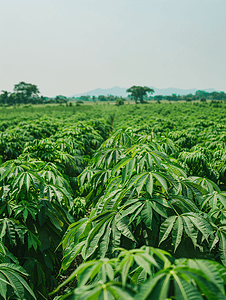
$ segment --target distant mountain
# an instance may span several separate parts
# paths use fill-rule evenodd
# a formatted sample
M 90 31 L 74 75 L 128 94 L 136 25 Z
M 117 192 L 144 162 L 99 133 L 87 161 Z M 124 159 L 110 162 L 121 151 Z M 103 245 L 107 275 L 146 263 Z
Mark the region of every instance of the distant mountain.
M 89 95 L 90 96 L 94 96 L 98 97 L 99 95 L 103 95 L 105 96 L 110 95 L 126 97 L 129 94 L 127 93 L 126 92 L 127 88 L 121 88 L 117 86 L 112 88 L 106 89 L 97 88 L 97 89 L 87 92 L 75 95 L 72 97 L 77 97 Z M 171 88 L 173 87 L 163 89 L 159 89 L 152 86 L 150 88 L 154 89 L 155 93 L 152 95 L 161 95 L 165 96 L 175 94 L 180 95 L 195 94 L 195 93 L 198 89 L 192 88 L 194 89 L 185 89 Z M 214 88 L 211 88 L 207 89 L 201 89 L 207 92 L 211 92 L 216 91 Z
M 94 96 L 98 97 L 99 95 L 103 95 L 105 96 L 110 95 L 126 97 L 129 94 L 127 93 L 126 92 L 127 88 L 121 88 L 117 86 L 112 88 L 106 89 L 104 89 L 98 88 L 94 90 L 87 92 L 75 95 L 73 96 L 76 97 L 84 96 L 88 95 L 90 96 Z

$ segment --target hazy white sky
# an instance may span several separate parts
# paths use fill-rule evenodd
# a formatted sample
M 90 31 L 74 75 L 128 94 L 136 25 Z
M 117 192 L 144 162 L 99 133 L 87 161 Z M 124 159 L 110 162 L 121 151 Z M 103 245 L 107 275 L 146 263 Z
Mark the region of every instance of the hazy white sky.
M 12 91 L 15 84 L 21 81 L 36 84 L 43 95 L 52 96 L 61 94 L 68 96 L 98 88 L 109 88 L 114 86 L 127 87 L 134 85 L 146 85 L 161 88 L 173 87 L 182 88 L 213 88 L 226 91 L 226 0 L 0 0 L 0 89 Z

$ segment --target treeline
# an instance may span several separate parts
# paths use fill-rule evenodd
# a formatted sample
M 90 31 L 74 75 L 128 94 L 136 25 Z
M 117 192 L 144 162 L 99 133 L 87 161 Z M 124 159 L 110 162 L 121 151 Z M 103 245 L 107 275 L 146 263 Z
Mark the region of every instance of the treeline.
M 162 101 L 160 100 L 177 101 L 185 101 L 189 102 L 192 101 L 196 101 L 198 100 L 204 102 L 208 100 L 226 100 L 226 93 L 222 91 L 223 92 L 217 92 L 215 91 L 210 93 L 205 91 L 199 90 L 193 95 L 194 94 L 181 95 L 173 94 L 170 96 L 157 95 L 155 96 L 150 96 L 149 95 L 148 100 Z
M 133 94 L 129 95 L 125 97 L 111 95 L 103 96 L 105 95 L 93 96 L 89 96 L 89 95 L 77 97 L 68 97 L 61 95 L 51 98 L 40 95 L 40 91 L 36 85 L 30 83 L 20 82 L 14 86 L 13 92 L 2 90 L 0 94 L 0 106 L 11 106 L 32 104 L 51 104 L 55 103 L 68 105 L 69 102 L 75 101 L 77 105 L 84 102 L 98 102 L 96 101 L 105 102 L 113 102 L 117 105 L 123 105 L 125 101 L 132 101 L 136 100 Z M 202 90 L 198 90 L 195 94 L 181 95 L 174 94 L 166 96 L 160 95 L 151 95 L 143 94 L 141 103 L 145 103 L 147 101 L 155 101 L 159 102 L 163 100 L 174 101 L 184 101 L 188 102 L 195 101 L 199 101 L 204 102 L 208 100 L 226 100 L 226 93 L 222 91 L 223 92 L 217 92 L 215 91 L 210 93 Z
M 163 95 L 154 95 L 156 96 L 149 95 L 151 96 L 145 95 L 143 96 L 144 101 L 160 101 L 164 100 L 173 101 L 184 101 L 188 102 L 193 101 L 199 101 L 204 102 L 208 100 L 226 100 L 226 93 L 222 91 L 223 92 L 217 92 L 215 91 L 210 93 L 205 91 L 199 90 L 193 95 L 194 94 L 180 95 L 174 94 L 165 96 Z M 128 95 L 128 97 L 122 97 L 111 95 L 103 96 L 105 95 L 99 95 L 98 97 L 94 96 L 86 95 L 85 96 L 81 96 L 76 98 L 77 101 L 90 101 L 97 102 L 95 101 L 108 102 L 121 102 L 135 100 L 133 95 Z
M 101 95 L 97 96 L 99 97 L 87 95 L 83 95 L 81 96 L 76 98 L 77 100 L 86 101 L 95 101 L 93 102 L 100 101 L 115 101 L 119 98 L 123 98 L 121 97 L 116 96 L 112 95 L 106 95 L 108 96 Z
M 98 102 L 96 101 L 105 102 L 115 102 L 117 106 L 118 105 L 123 105 L 126 100 L 129 100 L 129 98 L 121 97 L 122 96 L 106 95 L 108 96 L 101 95 L 97 96 L 83 95 L 81 96 L 76 98 L 75 100 L 78 101 L 86 102 L 87 101 Z
M 9 92 L 4 90 L 1 91 L 0 98 L 0 106 L 12 106 L 24 104 L 26 105 L 29 104 L 50 104 L 54 103 L 65 104 L 67 105 L 69 101 L 74 100 L 76 99 L 74 98 L 68 98 L 64 96 L 60 95 L 57 96 L 53 98 L 46 97 L 42 95 L 40 95 L 40 92 L 37 86 L 33 84 L 22 82 L 21 82 L 13 86 L 14 87 L 13 92 Z

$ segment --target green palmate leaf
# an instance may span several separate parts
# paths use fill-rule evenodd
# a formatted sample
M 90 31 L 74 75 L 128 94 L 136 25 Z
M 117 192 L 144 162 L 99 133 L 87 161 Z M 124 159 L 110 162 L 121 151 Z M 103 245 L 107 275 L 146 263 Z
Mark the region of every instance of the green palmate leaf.
M 219 241 L 220 240 L 218 231 L 217 231 L 214 238 L 211 246 L 210 251 L 212 251 L 212 250 L 216 245 Z
M 165 277 L 165 274 L 161 273 L 163 274 L 158 274 L 154 276 L 151 280 L 146 281 L 141 287 L 139 293 L 135 295 L 134 300 L 141 300 L 152 299 L 149 296 L 159 281 L 164 277 Z
M 136 224 L 138 225 L 141 221 L 141 218 L 140 220 L 139 216 L 141 213 L 143 209 L 143 205 L 141 205 L 136 211 L 135 213 L 131 215 L 129 223 L 130 225 L 136 218 L 137 220 Z
M 11 245 L 16 245 L 17 243 L 17 241 L 16 236 L 18 236 L 23 242 L 24 238 L 24 235 L 26 231 L 26 228 L 17 224 L 14 219 L 5 218 L 0 220 L 0 238 L 7 236 L 9 239 Z
M 129 287 L 123 288 L 120 283 L 114 282 L 110 282 L 106 284 L 101 283 L 103 282 L 99 282 L 88 286 L 84 286 L 80 288 L 75 289 L 74 292 L 73 292 L 62 297 L 60 297 L 60 300 L 66 299 L 71 300 L 94 300 L 98 299 L 103 300 L 112 300 L 116 299 L 125 300 L 132 300 L 133 298 L 134 293 L 131 289 L 127 288 Z
M 118 177 L 115 177 L 109 181 L 109 183 L 106 188 L 106 192 L 105 194 L 106 196 L 111 193 L 113 189 L 115 190 L 119 190 L 119 185 L 120 187 L 121 181 L 122 181 L 121 176 L 116 176 Z
M 186 213 L 180 216 L 172 216 L 162 223 L 160 230 L 160 239 L 161 237 L 160 243 L 164 241 L 169 235 L 173 227 L 172 239 L 173 237 L 174 249 L 175 252 L 177 248 L 181 241 L 182 235 L 183 237 L 184 232 L 190 237 L 195 247 L 199 245 L 197 245 L 197 239 L 198 233 L 199 231 L 202 235 L 202 239 L 206 239 L 208 241 L 209 236 L 213 233 L 213 229 L 209 222 L 199 215 L 194 213 Z
M 90 271 L 91 269 L 90 275 L 87 280 L 89 281 L 89 277 L 90 278 L 92 282 L 94 280 L 95 282 L 101 280 L 102 282 L 106 282 L 114 279 L 114 271 L 115 265 L 114 267 L 115 261 L 115 259 L 109 259 L 105 258 L 94 262 L 92 267 L 89 267 Z M 79 277 L 79 281 L 80 283 L 82 278 L 83 280 L 83 274 L 81 274 L 81 276 Z M 81 272 L 84 273 L 84 272 L 85 271 Z
M 36 173 L 29 170 L 30 171 L 24 172 L 22 172 L 16 179 L 13 184 L 12 188 L 15 189 L 15 187 L 18 187 L 18 192 L 20 192 L 23 186 L 24 186 L 27 192 L 29 192 L 31 186 L 35 188 L 37 190 L 39 187 L 39 183 L 40 185 L 41 180 L 40 176 Z M 32 182 L 32 186 L 31 184 Z
M 35 250 L 36 251 L 38 246 L 41 246 L 41 243 L 37 236 L 30 231 L 28 231 L 28 251 L 32 246 Z
M 213 232 L 213 229 L 209 222 L 202 217 L 195 213 L 188 213 L 183 215 L 189 216 L 188 217 L 196 228 L 201 232 L 204 238 L 208 241 L 209 234 Z
M 61 231 L 64 224 L 65 223 L 61 221 L 55 213 L 54 215 L 54 212 L 49 211 L 48 214 L 48 216 L 52 224 L 60 231 Z
M 104 219 L 96 226 L 90 231 L 90 233 L 87 238 L 87 241 L 84 248 L 85 257 L 83 258 L 85 259 L 89 258 L 95 251 L 98 247 L 99 241 L 100 239 L 103 235 L 105 231 L 105 229 L 107 225 L 110 220 Z
M 3 298 L 5 300 L 7 299 L 6 294 L 7 296 L 7 290 L 9 285 L 7 280 L 5 276 L 0 272 L 0 294 Z
M 186 178 L 187 176 L 186 172 L 183 169 L 176 165 L 171 163 L 167 163 L 165 165 L 172 171 L 170 172 L 174 172 L 172 173 L 174 174 L 178 177 L 182 176 L 182 177 Z
M 176 250 L 181 241 L 183 233 L 183 218 L 179 216 L 178 216 L 174 225 L 173 231 L 172 234 L 174 246 L 174 252 L 176 252 Z
M 21 201 L 19 204 L 14 207 L 15 217 L 22 215 L 23 215 L 24 221 L 25 223 L 29 214 L 30 214 L 35 221 L 36 217 L 36 214 L 37 216 L 38 210 L 37 203 L 35 202 L 28 203 L 27 201 Z
M 168 298 L 168 292 L 170 284 L 170 280 L 171 274 L 168 274 L 168 275 L 161 279 L 161 287 L 158 287 L 158 291 L 159 291 L 158 295 L 158 299 L 164 299 Z
M 48 184 L 50 185 L 43 186 L 41 192 L 41 197 L 47 197 L 49 201 L 51 201 L 55 198 L 61 203 L 63 199 L 67 201 L 68 208 L 72 208 L 73 204 L 73 199 L 71 194 L 70 191 L 69 191 L 63 187 L 61 187 L 56 185 L 52 185 Z
M 211 180 L 207 178 L 195 177 L 194 177 L 193 181 L 198 184 L 203 188 L 207 190 L 210 193 L 214 192 L 215 189 L 218 192 L 220 192 L 220 188 L 218 187 L 216 183 L 215 183 Z
M 158 172 L 154 172 L 152 173 L 153 175 L 162 187 L 165 193 L 166 191 L 167 193 L 168 188 L 166 179 L 164 175 Z
M 136 186 L 138 192 L 139 194 L 139 192 L 142 188 L 147 178 L 148 174 L 146 173 L 141 173 L 143 174 L 139 174 L 132 177 L 128 184 L 127 189 L 128 190 L 129 190 L 134 186 Z
M 36 299 L 35 295 L 32 290 L 27 283 L 23 278 L 23 277 L 16 275 L 16 276 L 22 285 L 24 289 L 26 289 L 33 298 Z
M 61 269 L 64 270 L 65 270 L 70 266 L 72 262 L 78 255 L 81 251 L 85 243 L 85 241 L 81 241 L 80 243 L 76 244 L 77 245 L 72 244 L 71 247 L 66 248 L 66 250 L 64 252 L 63 260 Z
M 80 294 L 76 297 L 73 299 L 77 299 L 86 300 L 84 299 L 91 300 L 98 299 L 100 295 L 102 290 L 101 291 L 101 286 L 97 286 L 99 287 L 95 287 L 93 290 L 85 292 Z M 107 298 L 107 300 L 111 300 L 109 299 Z
M 160 299 L 158 300 L 169 298 L 170 285 L 174 284 L 175 289 L 175 293 L 176 299 L 180 299 L 187 300 L 203 299 L 200 293 L 204 293 L 207 299 L 217 299 L 217 297 L 222 300 L 225 295 L 221 280 L 221 284 L 218 279 L 216 283 L 208 280 L 205 274 L 197 266 L 197 269 L 188 267 L 182 265 L 180 266 L 173 266 L 170 268 L 160 271 L 146 282 L 146 283 L 141 286 L 140 292 L 136 295 L 135 299 Z M 213 268 L 215 277 L 219 277 L 219 273 L 216 268 Z
M 130 229 L 129 230 L 128 221 L 127 223 L 125 219 L 119 219 L 118 221 L 116 217 L 116 224 L 117 228 L 120 232 L 123 235 L 129 239 L 135 242 L 136 241 L 135 238 L 132 233 Z
M 153 179 L 153 175 L 150 173 L 149 173 L 146 183 L 146 188 L 147 192 L 151 195 L 149 196 L 152 196 L 153 190 L 153 183 L 154 183 Z
M 135 199 L 131 201 L 127 201 L 123 208 L 125 208 L 127 209 L 123 209 L 120 214 L 120 219 L 124 218 L 124 217 L 134 213 L 134 212 L 138 210 L 138 208 L 143 204 L 137 199 Z M 127 206 L 128 208 L 126 208 Z M 130 205 L 131 204 L 133 205 Z
M 92 170 L 87 169 L 83 169 L 85 170 L 79 175 L 78 179 L 80 186 L 83 186 L 86 179 L 87 179 L 87 180 L 90 184 L 91 180 L 91 179 L 93 175 L 94 174 Z
M 126 284 L 127 277 L 129 272 L 129 270 L 133 262 L 133 257 L 129 257 L 122 265 L 121 273 L 122 277 L 122 285 L 125 286 Z
M 97 171 L 93 176 L 91 182 L 91 183 L 96 189 L 98 186 L 99 185 L 103 186 L 108 182 L 108 178 L 109 179 L 111 175 L 111 171 L 109 170 L 99 170 L 101 171 Z
M 143 269 L 146 273 L 150 275 L 151 274 L 150 261 L 150 259 L 152 264 L 154 262 L 155 267 L 156 265 L 156 263 L 152 256 L 151 256 L 147 254 L 142 255 L 142 254 L 140 255 L 134 255 L 134 259 L 138 266 L 142 268 L 140 269 Z
M 12 287 L 15 293 L 19 298 L 19 299 L 23 299 L 24 295 L 24 290 L 23 286 L 19 280 L 19 276 L 15 276 L 15 274 L 6 269 L 7 270 L 1 270 L 1 272 L 5 277 L 9 283 Z
M 154 182 L 153 177 L 162 188 L 165 193 L 168 189 L 167 183 L 166 179 L 163 174 L 156 172 L 146 172 L 144 173 L 143 173 L 133 176 L 129 182 L 127 187 L 125 187 L 129 190 L 134 186 L 136 189 L 138 194 L 138 196 L 145 185 L 146 187 L 146 189 L 151 196 L 152 196 L 154 187 Z
M 0 219 L 1 225 L 1 230 L 0 237 L 1 239 L 5 236 L 7 228 L 7 219 L 6 218 L 1 220 Z
M 159 244 L 160 244 L 165 240 L 167 239 L 172 229 L 177 218 L 176 216 L 171 216 L 173 217 L 170 217 L 163 222 L 160 229 L 159 240 L 160 240 Z
M 99 261 L 97 262 L 92 264 L 92 265 L 85 269 L 79 274 L 78 279 L 78 283 L 80 286 L 84 286 L 85 285 L 91 280 L 92 280 L 99 271 L 101 267 L 101 263 Z
M 129 291 L 124 289 L 119 286 L 115 285 L 117 284 L 112 284 L 112 285 L 108 287 L 108 289 L 112 294 L 113 296 L 114 294 L 114 300 L 115 298 L 115 297 L 119 296 L 121 298 L 119 299 L 126 300 L 132 300 L 134 299 L 133 294 Z
M 57 292 L 58 291 L 65 285 L 76 278 L 77 275 L 81 273 L 88 268 L 88 267 L 93 266 L 93 261 L 88 261 L 90 262 L 86 262 L 79 266 L 76 270 L 72 272 L 70 276 L 62 283 L 52 292 L 49 294 L 51 295 Z
M 134 158 L 130 157 L 126 157 L 124 158 L 113 168 L 112 172 L 112 176 L 114 176 L 116 172 L 120 169 L 124 167 L 129 163 L 130 163 L 130 161 Z M 128 169 L 130 168 L 131 170 L 131 166 L 129 167 L 128 165 Z M 133 162 L 132 165 L 134 164 Z
M 201 208 L 205 207 L 208 203 L 211 209 L 211 210 L 215 210 L 220 205 L 222 207 L 226 208 L 226 194 L 223 192 L 219 193 L 215 191 L 211 194 L 206 195 L 202 204 Z
M 101 216 L 95 217 L 92 219 L 96 221 L 96 224 L 93 224 L 93 228 L 88 232 L 86 234 L 87 236 L 85 245 L 82 252 L 82 256 L 86 259 L 92 255 L 97 249 L 100 256 L 104 256 L 102 255 L 107 252 L 108 248 L 108 238 L 106 235 L 106 227 L 107 227 L 107 231 L 108 233 L 110 228 L 108 227 L 107 226 L 109 222 L 109 224 L 114 220 L 116 212 L 114 211 L 109 214 L 110 213 L 102 213 Z M 102 248 L 99 247 L 101 246 Z
M 169 203 L 173 205 L 175 207 L 179 207 L 177 208 L 183 212 L 199 212 L 199 210 L 193 201 L 192 201 L 186 197 L 185 197 L 181 195 L 173 195 L 170 197 L 172 197 L 169 201 Z
M 207 279 L 205 277 L 204 273 L 198 271 L 198 270 L 191 269 L 185 270 L 187 269 L 181 269 L 183 270 L 178 269 L 178 271 L 183 271 L 184 274 L 195 280 L 195 282 L 198 286 L 202 292 L 208 300 L 216 300 L 220 299 L 221 300 L 225 299 L 225 293 L 220 290 L 217 285 L 216 285 Z
M 111 232 L 111 221 L 110 221 L 107 226 L 105 233 L 102 237 L 100 241 L 100 256 L 101 258 L 105 257 L 109 247 Z
M 112 282 L 114 278 L 114 271 L 111 265 L 110 264 L 106 264 L 106 272 L 108 277 Z
M 103 283 L 114 279 L 114 269 L 115 259 L 100 259 L 102 260 L 89 261 L 84 263 L 77 268 L 66 280 L 66 281 L 61 284 L 54 292 L 54 293 L 58 291 L 59 289 L 72 280 L 76 277 L 77 277 L 79 287 L 83 287 L 84 286 L 88 283 L 99 280 L 101 279 Z
M 226 265 L 226 236 L 224 232 L 220 232 L 220 236 L 219 247 L 220 257 L 222 262 L 225 267 Z
M 185 231 L 187 235 L 188 236 L 189 236 L 193 243 L 194 247 L 198 246 L 197 245 L 197 242 L 198 232 L 195 228 L 193 224 L 189 218 L 185 216 L 183 216 L 183 222 Z
M 224 294 L 224 284 L 223 280 L 220 275 L 220 273 L 215 262 L 212 262 L 212 261 L 197 259 L 199 260 L 193 260 L 189 259 L 187 262 L 187 264 L 190 268 L 200 270 L 205 274 L 206 278 L 217 286 L 220 291 Z
M 136 184 L 136 188 L 138 195 L 139 197 L 139 195 L 141 191 L 141 190 L 146 182 L 148 177 L 149 177 L 149 174 L 147 173 L 145 174 L 141 177 L 139 178 Z
M 200 294 L 196 288 L 192 285 L 182 278 L 180 278 L 176 275 L 174 275 L 174 282 L 176 299 L 187 300 L 203 300 L 202 296 Z
M 136 159 L 134 158 L 132 158 L 125 166 L 122 172 L 122 183 L 123 183 L 127 180 L 129 180 L 132 174 L 135 164 Z
M 35 300 L 36 298 L 33 292 L 21 275 L 25 275 L 26 276 L 28 275 L 22 267 L 14 264 L 7 263 L 3 263 L 1 264 L 0 265 L 0 272 L 1 276 L 0 277 L 0 281 L 3 282 L 3 286 L 4 290 L 2 291 L 4 296 L 5 294 L 5 287 L 4 283 L 7 282 L 13 289 L 16 295 L 21 299 L 23 299 L 25 291 L 26 290 Z
M 112 222 L 112 228 L 111 226 L 112 232 L 112 238 L 111 243 L 112 241 L 113 248 L 116 248 L 120 246 L 121 240 L 121 233 L 118 229 L 116 225 L 116 221 L 115 218 Z M 112 250 L 113 252 L 113 249 Z
M 151 201 L 146 200 L 144 205 L 142 207 L 141 213 L 141 217 L 146 226 L 150 229 L 151 229 L 152 225 L 152 221 L 153 211 L 152 206 L 150 202 Z
M 83 237 L 86 237 L 91 229 L 91 223 L 90 219 L 86 218 L 84 218 L 75 223 L 71 224 L 65 234 L 62 240 L 62 244 L 63 248 L 64 249 L 72 243 L 76 243 L 75 244 Z
M 151 199 L 150 198 L 150 202 L 154 211 L 155 211 L 161 216 L 165 218 L 168 218 L 167 209 L 167 208 L 171 208 L 170 204 L 169 203 L 169 202 L 164 199 L 159 198 L 155 197 Z
M 144 271 L 142 267 L 138 267 L 131 278 L 131 284 L 137 285 L 135 284 L 139 285 L 143 284 L 147 279 L 147 275 L 148 275 L 146 271 Z

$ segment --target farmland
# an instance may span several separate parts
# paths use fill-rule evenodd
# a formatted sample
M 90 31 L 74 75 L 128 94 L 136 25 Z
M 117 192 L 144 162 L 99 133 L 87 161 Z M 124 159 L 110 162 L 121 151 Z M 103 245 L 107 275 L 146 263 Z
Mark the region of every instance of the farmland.
M 71 106 L 58 105 L 7 107 L 0 107 L 0 184 L 0 299 L 95 299 L 135 299 L 139 300 L 152 299 L 225 299 L 226 266 L 226 105 L 223 101 L 202 102 L 130 104 L 118 106 L 106 104 Z

